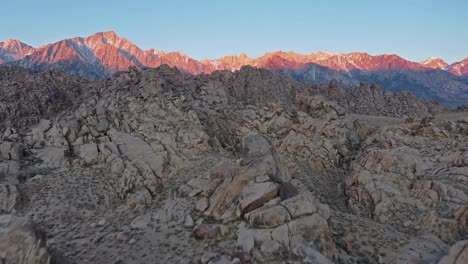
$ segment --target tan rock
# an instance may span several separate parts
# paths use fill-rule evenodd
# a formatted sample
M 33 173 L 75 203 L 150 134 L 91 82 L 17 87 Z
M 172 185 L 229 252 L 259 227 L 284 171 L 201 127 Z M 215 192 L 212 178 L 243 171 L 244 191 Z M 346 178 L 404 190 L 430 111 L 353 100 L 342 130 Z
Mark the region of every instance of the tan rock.
M 271 140 L 261 135 L 255 134 L 251 134 L 244 137 L 242 143 L 243 150 L 241 156 L 242 158 L 241 163 L 241 167 L 239 172 L 240 176 L 248 181 L 253 180 L 258 176 L 269 175 L 272 180 L 280 183 L 289 181 L 291 178 L 287 167 L 282 162 L 278 154 L 271 144 Z
M 153 214 L 153 219 L 159 219 L 162 223 L 166 223 L 174 222 L 178 224 L 182 224 L 185 220 L 187 215 L 192 211 L 193 205 L 190 201 L 182 198 L 175 198 L 171 199 L 165 200 L 163 204 L 156 213 Z
M 260 250 L 263 254 L 267 255 L 271 255 L 275 253 L 279 253 L 280 248 L 281 250 L 281 245 L 277 242 L 273 240 L 269 239 L 264 242 L 263 243 L 260 248 Z
M 193 218 L 189 215 L 191 214 L 189 214 L 185 217 L 184 226 L 188 227 L 192 227 L 194 224 Z
M 196 202 L 195 209 L 201 212 L 204 212 L 208 207 L 209 206 L 209 202 L 207 198 L 203 197 L 201 198 Z
M 247 228 L 246 227 L 244 223 L 241 224 L 243 225 L 239 227 L 237 234 L 237 245 L 241 247 L 243 251 L 248 252 L 250 252 L 254 247 L 255 243 L 254 236 L 253 232 Z
M 149 166 L 154 174 L 159 177 L 163 177 L 162 172 L 167 161 L 167 153 L 163 152 L 159 153 L 155 153 L 151 147 L 144 141 L 137 137 L 133 136 L 129 134 L 119 132 L 111 129 L 108 133 L 114 143 L 115 142 L 118 146 L 120 151 L 124 156 L 128 156 L 129 159 L 135 161 L 140 161 L 144 163 Z
M 202 224 L 198 225 L 194 228 L 193 233 L 194 237 L 198 239 L 210 238 L 214 238 L 220 236 L 225 236 L 229 234 L 229 230 L 226 226 L 219 224 Z
M 244 214 L 262 206 L 263 204 L 276 197 L 278 192 L 278 185 L 272 182 L 263 182 L 259 183 L 250 183 L 245 186 L 244 187 L 239 198 L 239 205 L 243 215 Z
M 468 263 L 468 240 L 464 240 L 458 242 L 451 247 L 450 248 L 448 254 L 441 259 L 438 263 L 439 264 L 463 264 Z
M 140 215 L 133 219 L 134 220 L 130 223 L 130 227 L 134 229 L 144 229 L 150 224 L 151 220 L 152 220 L 150 215 Z
M 256 183 L 260 183 L 270 181 L 270 177 L 267 175 L 264 175 L 256 177 L 255 181 Z
M 9 160 L 19 160 L 23 158 L 23 145 L 19 143 L 9 142 L 0 142 L 0 158 L 1 158 Z
M 273 228 L 283 224 L 291 220 L 291 216 L 285 207 L 281 205 L 275 205 L 268 207 L 262 207 L 255 210 L 245 215 L 245 219 L 253 226 L 257 228 Z
M 328 232 L 329 228 L 327 221 L 323 217 L 318 214 L 311 215 L 302 217 L 292 220 L 288 224 L 290 236 L 298 235 L 302 235 L 305 239 L 310 240 L 315 239 Z
M 283 224 L 273 229 L 271 233 L 271 238 L 284 246 L 289 247 L 290 245 L 290 236 L 289 229 L 287 224 Z
M 216 219 L 221 219 L 227 209 L 232 208 L 233 204 L 237 203 L 246 185 L 250 182 L 254 182 L 257 176 L 269 175 L 272 180 L 279 182 L 288 181 L 290 177 L 287 167 L 282 164 L 277 153 L 271 145 L 270 140 L 263 136 L 256 134 L 251 134 L 243 137 L 243 147 L 242 158 L 240 161 L 240 167 L 237 174 L 231 177 L 224 178 L 223 182 L 218 186 L 210 197 L 210 205 L 205 214 L 213 216 Z M 246 202 L 241 206 L 249 206 L 250 202 Z M 260 199 L 261 203 L 267 202 Z M 259 206 L 254 204 L 254 207 Z M 262 183 L 257 183 L 262 185 Z
M 282 205 L 285 206 L 290 213 L 293 218 L 296 218 L 303 215 L 310 215 L 318 211 L 318 210 L 317 206 L 319 202 L 313 197 L 311 193 L 305 192 L 292 197 L 288 199 L 281 202 Z
M 187 185 L 200 190 L 205 191 L 209 190 L 209 182 L 207 179 L 197 178 L 193 178 L 195 179 L 191 179 L 187 184 Z
M 115 235 L 115 239 L 119 241 L 126 242 L 130 240 L 131 236 L 130 232 L 125 231 L 121 231 L 123 232 L 120 232 Z
M 234 177 L 237 174 L 238 170 L 237 164 L 235 162 L 228 159 L 223 159 L 217 164 L 211 168 L 209 176 L 209 183 L 210 189 L 214 190 L 217 186 L 217 185 L 225 180 L 225 179 Z
M 99 153 L 97 145 L 95 143 L 91 143 L 89 144 L 85 144 L 81 146 L 80 147 L 80 157 L 85 160 L 86 164 L 95 164 L 99 161 L 98 160 Z
M 0 258 L 2 259 L 2 263 L 9 264 L 49 264 L 51 260 L 46 244 L 45 236 L 41 231 L 37 229 L 35 225 L 27 219 L 15 217 L 11 215 L 2 215 L 0 218 Z
M 69 164 L 66 158 L 65 159 L 66 153 L 65 149 L 56 147 L 45 147 L 45 148 L 33 151 L 35 152 L 35 156 L 43 162 L 43 166 L 55 168 L 58 167 L 65 167 Z

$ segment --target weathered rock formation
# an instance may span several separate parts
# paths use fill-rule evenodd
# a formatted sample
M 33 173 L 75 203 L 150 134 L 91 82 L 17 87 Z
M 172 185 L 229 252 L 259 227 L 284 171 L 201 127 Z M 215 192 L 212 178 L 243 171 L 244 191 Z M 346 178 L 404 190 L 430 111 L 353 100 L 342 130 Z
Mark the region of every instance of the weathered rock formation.
M 384 93 L 377 87 L 365 85 L 347 91 L 334 82 L 320 87 L 301 83 L 277 73 L 246 66 L 237 72 L 218 72 L 208 75 L 190 76 L 165 66 L 156 69 L 136 70 L 119 73 L 104 81 L 83 81 L 55 71 L 39 74 L 14 68 L 0 69 L 0 138 L 0 217 L 10 217 L 8 226 L 22 225 L 25 216 L 47 232 L 47 248 L 42 236 L 31 237 L 40 253 L 29 256 L 49 259 L 49 251 L 64 258 L 58 262 L 83 263 L 285 263 L 405 263 L 413 261 L 436 263 L 446 255 L 453 256 L 460 248 L 449 251 L 450 246 L 467 239 L 468 193 L 466 186 L 468 160 L 467 151 L 468 121 L 464 109 L 449 111 L 419 100 L 412 95 Z M 24 257 L 12 246 L 9 257 L 15 261 Z
M 9 264 L 47 264 L 51 263 L 51 255 L 50 257 L 46 244 L 45 234 L 37 228 L 32 222 L 26 219 L 17 217 L 10 215 L 0 215 L 0 259 L 2 263 Z

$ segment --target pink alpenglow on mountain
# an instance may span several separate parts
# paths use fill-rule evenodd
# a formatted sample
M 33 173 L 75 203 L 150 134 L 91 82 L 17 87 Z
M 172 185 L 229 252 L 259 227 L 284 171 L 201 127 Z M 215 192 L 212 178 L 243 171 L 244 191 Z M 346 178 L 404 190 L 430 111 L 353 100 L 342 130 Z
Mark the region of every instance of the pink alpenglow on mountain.
M 5 62 L 15 61 L 20 59 L 28 55 L 32 54 L 35 50 L 34 48 L 26 44 L 21 42 L 18 40 L 9 39 L 4 42 L 0 42 L 0 63 Z
M 448 63 L 447 63 L 441 59 L 436 57 L 432 57 L 428 59 L 421 62 L 419 63 L 423 65 L 424 65 L 429 68 L 436 69 L 445 69 L 448 65 Z
M 453 64 L 448 67 L 449 72 L 450 72 L 456 75 L 463 76 L 467 76 L 468 74 L 468 58 L 465 59 L 459 62 L 457 62 Z
M 286 52 L 282 51 L 270 52 L 256 58 L 251 58 L 247 54 L 231 55 L 216 59 L 195 60 L 180 52 L 165 52 L 155 49 L 143 50 L 125 38 L 119 36 L 113 31 L 95 33 L 88 37 L 77 37 L 42 46 L 36 49 L 17 40 L 8 40 L 0 43 L 0 64 L 8 63 L 41 71 L 53 68 L 60 68 L 69 73 L 90 78 L 105 78 L 116 72 L 126 70 L 130 67 L 144 68 L 149 67 L 157 67 L 164 64 L 177 68 L 181 71 L 194 74 L 209 73 L 218 70 L 238 70 L 243 66 L 249 65 L 260 68 L 275 69 L 298 69 L 310 64 L 317 64 L 341 72 L 350 72 L 354 70 L 365 71 L 400 70 L 416 70 L 445 69 L 456 75 L 468 75 L 467 59 L 449 66 L 446 62 L 438 58 L 431 58 L 419 63 L 407 60 L 395 54 L 373 55 L 361 52 L 356 52 L 345 54 L 330 52 L 317 52 L 309 54 L 300 54 L 293 51 Z

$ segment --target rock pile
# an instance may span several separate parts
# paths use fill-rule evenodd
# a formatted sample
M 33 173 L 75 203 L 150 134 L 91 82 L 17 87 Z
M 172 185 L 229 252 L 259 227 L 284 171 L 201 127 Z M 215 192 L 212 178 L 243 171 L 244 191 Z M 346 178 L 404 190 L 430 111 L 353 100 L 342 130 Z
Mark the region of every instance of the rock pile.
M 403 126 L 383 128 L 364 142 L 364 146 L 351 164 L 350 173 L 347 178 L 347 193 L 350 197 L 349 205 L 355 212 L 367 215 L 382 223 L 393 223 L 398 224 L 403 228 L 411 228 L 420 233 L 429 232 L 435 234 L 445 241 L 453 241 L 466 236 L 468 215 L 467 211 L 468 197 L 466 190 L 466 183 L 468 179 L 468 171 L 465 163 L 467 143 L 460 131 L 465 129 L 466 123 L 455 123 L 451 121 L 440 121 L 435 123 L 423 120 L 419 123 L 408 123 Z
M 207 184 L 210 188 L 205 192 L 209 197 L 207 206 L 196 207 L 206 215 L 225 223 L 241 219 L 237 227 L 238 244 L 244 252 L 250 253 L 254 250 L 260 250 L 266 258 L 272 258 L 276 255 L 288 256 L 290 251 L 298 258 L 327 259 L 320 252 L 331 258 L 337 253 L 331 236 L 332 230 L 328 223 L 331 215 L 329 207 L 321 203 L 309 192 L 299 192 L 300 181 L 292 179 L 288 171 L 268 138 L 257 134 L 252 134 L 243 137 L 241 159 L 236 162 L 224 160 L 217 164 L 211 171 Z M 209 228 L 205 226 L 198 226 L 194 231 L 196 237 L 213 237 L 224 232 L 218 225 Z M 199 200 L 206 201 L 206 197 Z M 202 232 L 208 234 L 200 236 Z

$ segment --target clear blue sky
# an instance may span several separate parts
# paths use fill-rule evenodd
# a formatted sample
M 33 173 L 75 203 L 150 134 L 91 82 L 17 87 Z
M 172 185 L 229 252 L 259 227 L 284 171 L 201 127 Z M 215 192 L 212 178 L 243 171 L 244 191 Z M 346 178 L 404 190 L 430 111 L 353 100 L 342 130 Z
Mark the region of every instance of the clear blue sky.
M 141 1 L 135 0 L 118 1 L 90 0 L 71 1 L 65 0 L 11 0 L 0 3 L 0 40 L 11 38 L 19 39 L 33 46 L 37 46 L 69 37 L 90 35 L 99 31 L 113 30 L 144 49 L 154 48 L 166 51 L 181 51 L 196 59 L 211 58 L 244 52 L 253 57 L 259 56 L 268 51 L 282 50 L 287 51 L 292 50 L 302 53 L 310 53 L 316 51 L 332 51 L 345 53 L 355 51 L 367 52 L 371 54 L 396 53 L 410 60 L 418 61 L 433 56 L 441 57 L 450 63 L 468 57 L 468 0 L 398 0 L 378 1 L 362 0 L 332 1 L 256 0 L 244 1 L 216 0 L 218 1 L 190 0 Z

